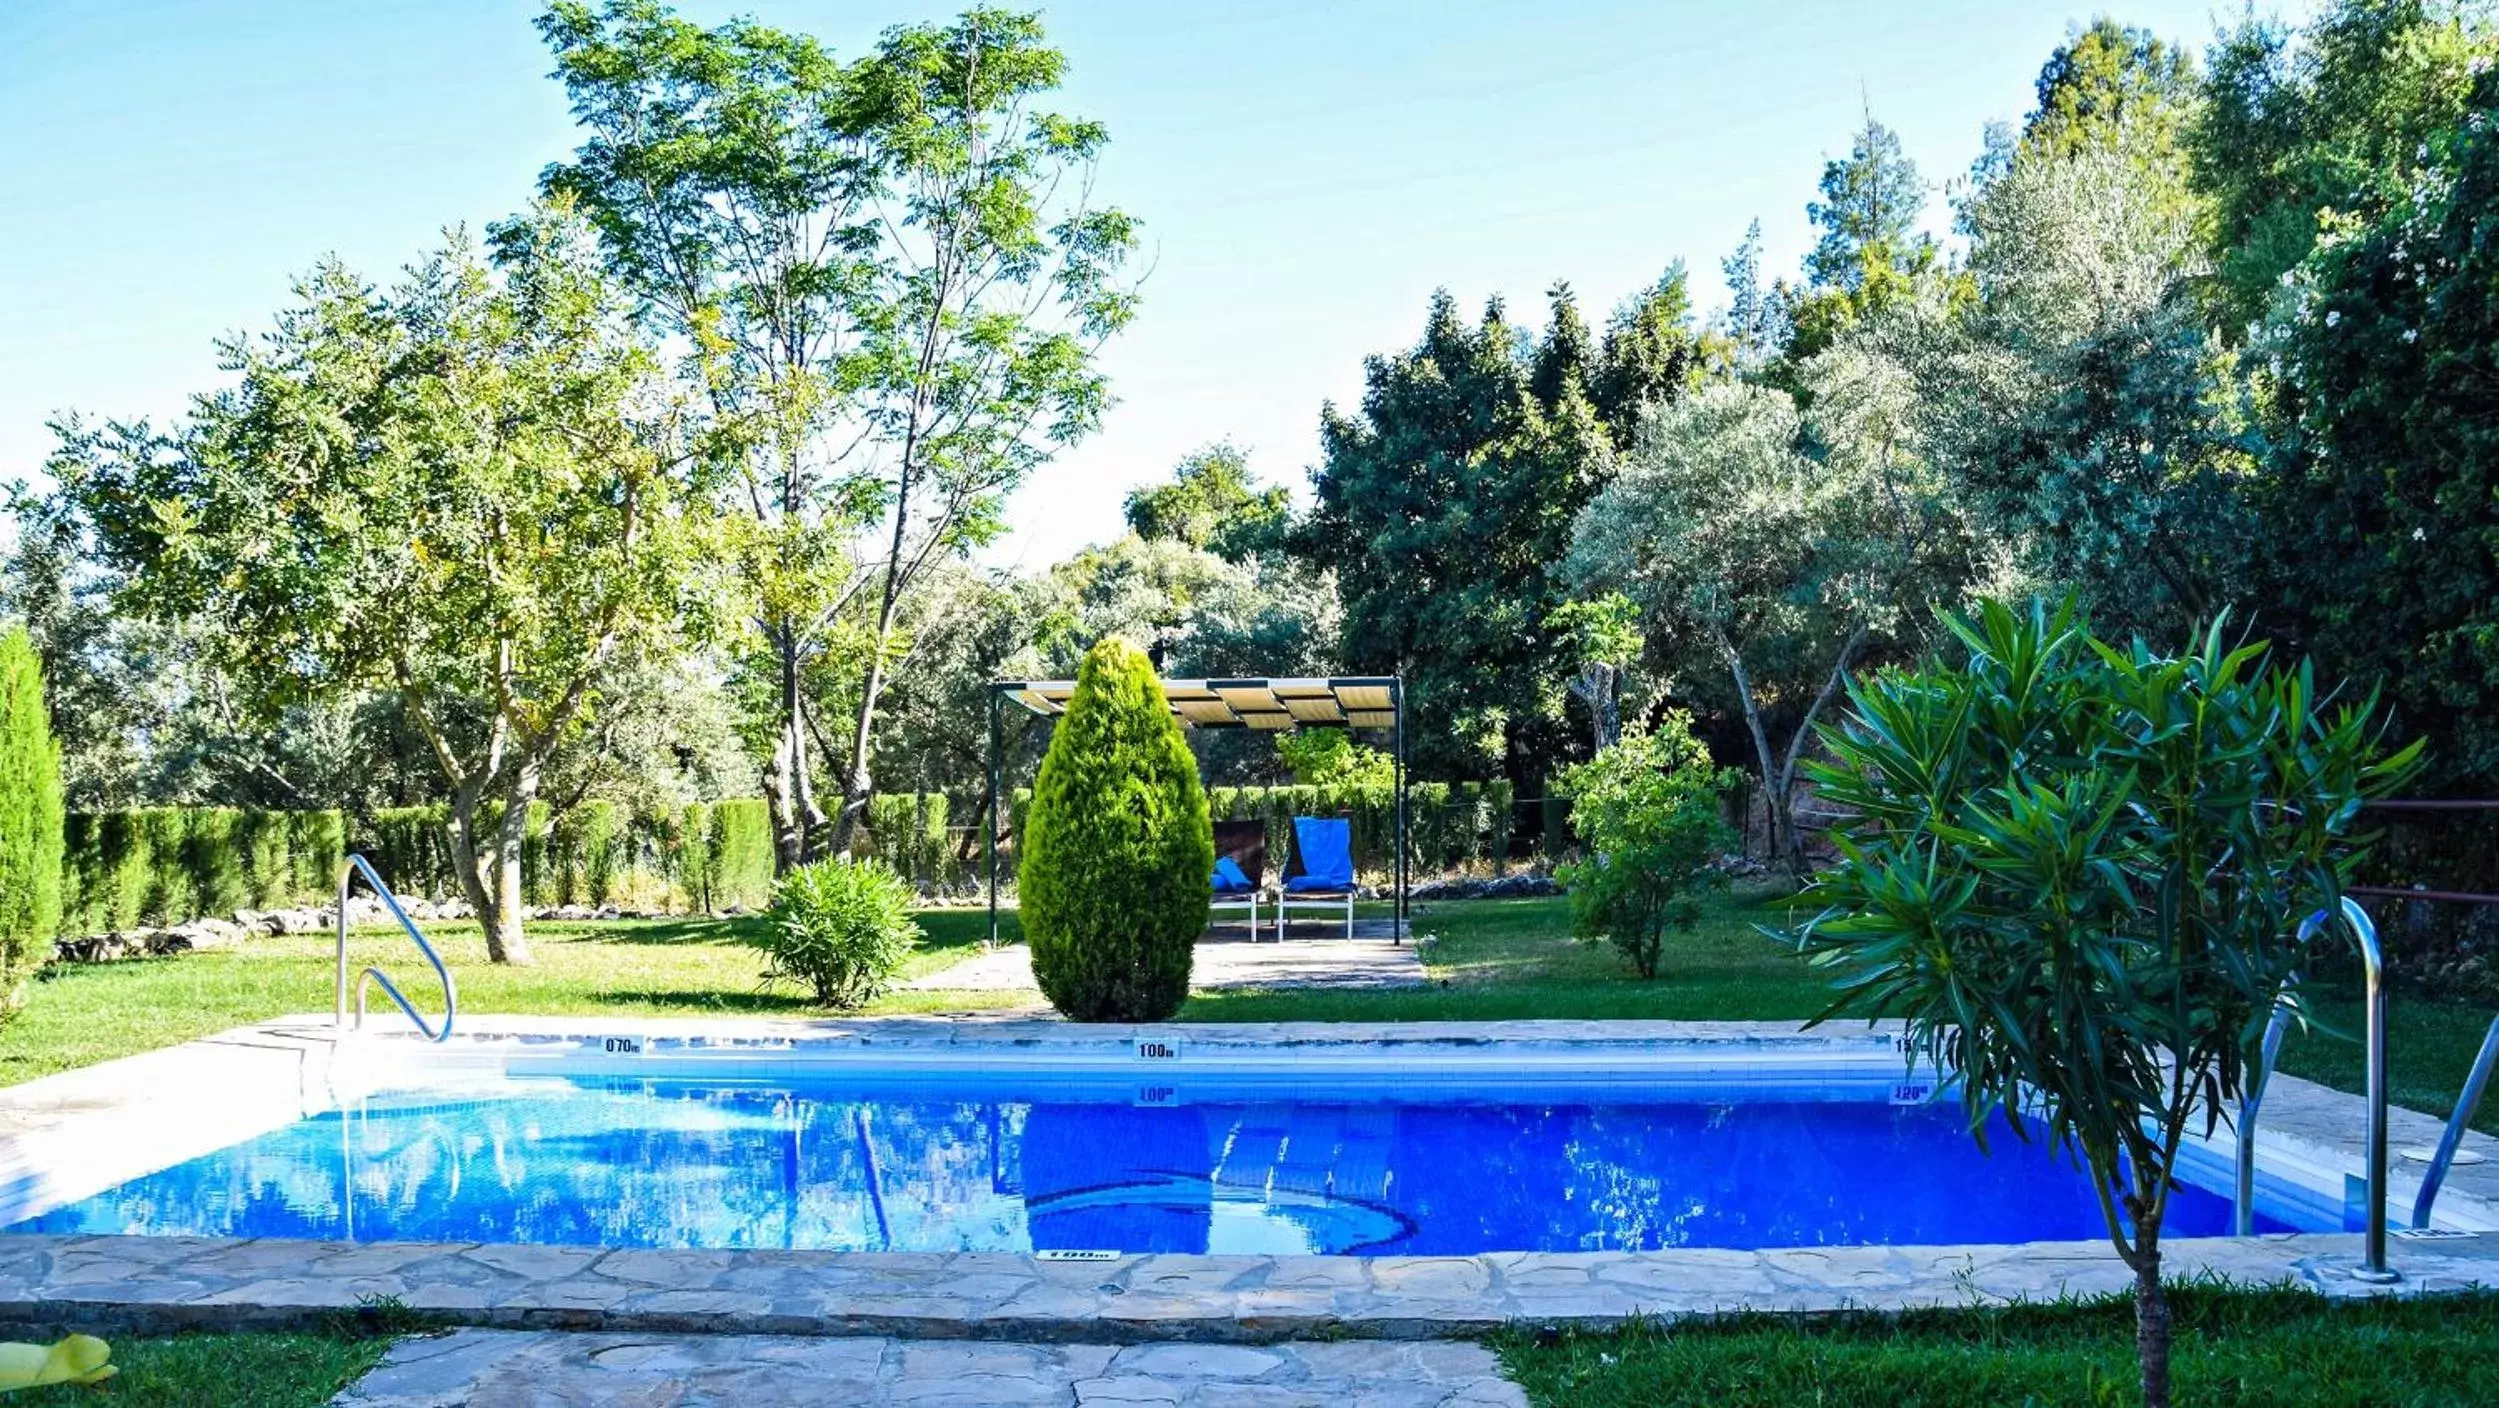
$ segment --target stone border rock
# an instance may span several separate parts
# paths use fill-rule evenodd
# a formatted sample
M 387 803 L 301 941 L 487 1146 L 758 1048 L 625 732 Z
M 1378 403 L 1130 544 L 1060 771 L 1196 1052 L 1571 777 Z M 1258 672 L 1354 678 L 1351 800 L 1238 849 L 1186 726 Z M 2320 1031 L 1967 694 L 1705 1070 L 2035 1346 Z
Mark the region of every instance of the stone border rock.
M 211 1328 L 305 1328 L 386 1297 L 446 1324 L 504 1329 L 841 1336 L 1105 1343 L 1477 1338 L 1513 1324 L 1586 1328 L 1749 1311 L 1804 1313 L 1956 1306 L 2125 1292 L 2132 1278 L 2104 1243 L 2045 1243 L 1976 1247 L 1874 1247 L 1410 1257 L 1136 1255 L 1109 1262 L 1047 1262 L 1019 1255 L 657 1250 L 493 1245 L 19 1235 L 0 1238 L 0 1322 L 145 1333 Z M 2335 1298 L 2499 1288 L 2499 1234 L 2403 1244 L 2394 1261 L 2407 1279 L 2390 1289 L 2356 1280 L 2357 1236 L 2314 1235 L 2184 1240 L 2166 1248 L 2173 1276 L 2211 1275 L 2244 1285 L 2298 1284 Z

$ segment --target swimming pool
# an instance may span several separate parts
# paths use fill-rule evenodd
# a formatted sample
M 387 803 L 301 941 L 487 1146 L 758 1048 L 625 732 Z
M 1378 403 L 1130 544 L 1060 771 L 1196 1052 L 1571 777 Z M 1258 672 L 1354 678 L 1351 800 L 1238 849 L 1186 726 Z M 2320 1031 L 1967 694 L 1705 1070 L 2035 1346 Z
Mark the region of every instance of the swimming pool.
M 966 1066 L 728 1079 L 495 1074 L 413 1089 L 382 1090 L 25 1218 L 12 1231 L 683 1248 L 1403 1255 L 2092 1240 L 2103 1235 L 2096 1199 L 2071 1163 L 2000 1128 L 1982 1155 L 1953 1106 L 1922 1085 L 1756 1081 L 1426 1081 L 1390 1072 L 1152 1075 Z M 2224 1235 L 2231 1229 L 2224 1168 L 2192 1165 L 2169 1214 L 2170 1236 Z M 2260 1231 L 2340 1230 L 2343 1210 L 2270 1188 L 2260 1200 Z

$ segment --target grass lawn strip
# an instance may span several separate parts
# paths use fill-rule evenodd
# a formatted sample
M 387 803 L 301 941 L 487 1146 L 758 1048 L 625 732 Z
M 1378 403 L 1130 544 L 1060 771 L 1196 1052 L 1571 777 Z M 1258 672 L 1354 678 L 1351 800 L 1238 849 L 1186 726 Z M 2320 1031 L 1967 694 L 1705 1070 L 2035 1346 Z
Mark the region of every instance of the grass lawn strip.
M 194 1334 L 156 1338 L 109 1337 L 119 1374 L 94 1388 L 56 1386 L 8 1396 L 9 1408 L 231 1408 L 319 1408 L 378 1364 L 392 1341 L 389 1336 L 243 1332 Z M 55 1334 L 20 1330 L 12 1334 L 49 1340 Z
M 2131 1300 L 2114 1297 L 2084 1302 L 1809 1319 L 1764 1315 L 1556 1336 L 1516 1330 L 1497 1342 L 1505 1368 L 1540 1408 L 1745 1408 L 1802 1405 L 1880 1405 L 1884 1408 L 1991 1408 L 2001 1405 L 2113 1405 L 2137 1402 Z M 2499 1377 L 2499 1294 L 2333 1303 L 2305 1292 L 2236 1290 L 2193 1284 L 2174 1288 L 2176 1400 L 2202 1408 L 2459 1408 L 2490 1403 Z

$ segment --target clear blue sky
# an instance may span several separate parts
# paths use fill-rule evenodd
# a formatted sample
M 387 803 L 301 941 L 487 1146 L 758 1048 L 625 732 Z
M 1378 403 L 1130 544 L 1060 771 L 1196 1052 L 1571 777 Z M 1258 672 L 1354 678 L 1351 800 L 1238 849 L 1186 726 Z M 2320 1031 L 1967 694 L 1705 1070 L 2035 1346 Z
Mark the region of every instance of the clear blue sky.
M 1073 68 L 1062 108 L 1106 120 L 1113 136 L 1100 189 L 1145 220 L 1153 269 L 1139 321 L 1106 358 L 1119 399 L 1101 434 L 1045 470 L 1013 507 L 1016 536 L 1000 557 L 1036 565 L 1116 532 L 1120 497 L 1195 446 L 1229 436 L 1267 477 L 1303 489 L 1321 401 L 1359 396 L 1363 355 L 1412 342 L 1431 289 L 1447 285 L 1470 309 L 1495 292 L 1526 316 L 1556 278 L 1572 281 L 1592 319 L 1682 256 L 1706 302 L 1717 297 L 1717 262 L 1759 216 L 1774 271 L 1791 271 L 1809 242 L 1804 209 L 1825 158 L 1843 150 L 1867 100 L 1934 181 L 1959 174 L 1977 153 L 1984 122 L 2021 116 L 2040 64 L 2084 9 L 2031 0 L 1650 0 L 1544 0 L 1537 3 L 1062 0 L 1044 11 Z M 522 0 L 0 0 L 0 479 L 36 475 L 55 412 L 164 416 L 216 379 L 212 338 L 265 325 L 295 274 L 329 251 L 385 277 L 447 225 L 509 214 L 575 136 Z M 749 13 L 855 53 L 886 23 L 952 14 L 954 3 L 694 0 L 691 16 Z M 2238 0 L 2139 0 L 2115 13 L 2200 50 Z

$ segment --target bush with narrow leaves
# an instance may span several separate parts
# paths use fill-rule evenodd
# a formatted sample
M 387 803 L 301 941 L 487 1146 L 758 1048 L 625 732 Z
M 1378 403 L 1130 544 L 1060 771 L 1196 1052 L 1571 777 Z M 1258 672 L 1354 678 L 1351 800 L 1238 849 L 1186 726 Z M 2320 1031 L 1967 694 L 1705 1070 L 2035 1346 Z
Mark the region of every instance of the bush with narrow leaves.
M 2322 688 L 2307 665 L 2268 664 L 2262 644 L 2232 647 L 2221 619 L 2176 654 L 2094 639 L 2071 604 L 1982 605 L 1968 620 L 1945 618 L 1958 655 L 1853 684 L 1847 718 L 1823 735 L 1833 761 L 1811 768 L 1821 803 L 1843 817 L 1840 860 L 1808 892 L 1825 907 L 1803 932 L 1807 952 L 1839 978 L 1832 1015 L 1905 1018 L 1907 1049 L 1950 1080 L 1974 1134 L 2020 1110 L 2054 1149 L 2087 1165 L 2115 1250 L 2136 1275 L 2143 1401 L 2168 1403 L 2169 1312 L 2161 1284 L 2161 1239 L 2184 1143 L 2233 1114 L 2255 1075 L 2269 1015 L 2338 938 L 2303 941 L 2303 920 L 2338 913 L 2344 888 L 2372 841 L 2361 805 L 2398 789 L 2415 772 L 2420 745 L 2386 749 L 2373 698 Z
M 810 989 L 818 1003 L 837 1009 L 852 1009 L 871 1001 L 886 988 L 922 934 L 909 912 L 917 894 L 885 862 L 840 856 L 794 868 L 779 881 L 766 922 L 767 979 L 795 983 Z

